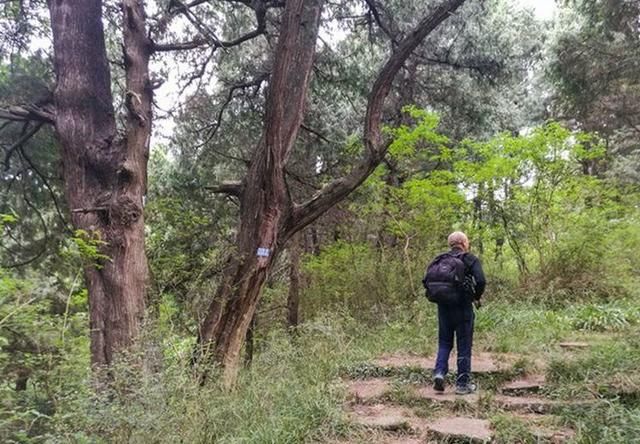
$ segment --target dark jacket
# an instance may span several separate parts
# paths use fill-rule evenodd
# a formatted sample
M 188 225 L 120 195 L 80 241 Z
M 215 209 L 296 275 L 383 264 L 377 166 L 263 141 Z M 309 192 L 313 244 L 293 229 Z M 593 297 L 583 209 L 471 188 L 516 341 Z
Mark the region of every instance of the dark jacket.
M 480 300 L 484 292 L 486 285 L 486 280 L 480 260 L 474 255 L 470 253 L 465 253 L 463 257 L 463 261 L 466 267 L 465 273 L 473 277 L 475 281 L 475 295 L 473 295 L 473 300 Z M 450 253 L 455 254 L 459 254 L 463 252 L 463 250 L 458 248 L 452 248 Z

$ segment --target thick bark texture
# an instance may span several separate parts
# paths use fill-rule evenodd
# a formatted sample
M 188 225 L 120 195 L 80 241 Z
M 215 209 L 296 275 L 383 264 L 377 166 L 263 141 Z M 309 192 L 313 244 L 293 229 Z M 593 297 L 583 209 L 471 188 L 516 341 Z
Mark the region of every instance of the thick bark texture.
M 151 92 L 148 79 L 148 45 L 146 39 L 142 1 L 128 0 L 123 1 L 123 28 L 127 77 L 127 105 L 129 113 L 125 141 L 117 137 L 109 66 L 106 54 L 101 0 L 48 0 L 54 41 L 54 64 L 57 80 L 54 96 L 55 106 L 55 129 L 61 145 L 66 199 L 71 210 L 73 226 L 102 241 L 101 253 L 110 258 L 99 263 L 85 266 L 85 277 L 89 292 L 92 365 L 109 365 L 117 353 L 128 348 L 138 335 L 143 316 L 147 269 L 144 245 L 143 197 L 145 192 L 149 134 L 151 127 Z
M 400 42 L 379 74 L 370 94 L 365 123 L 364 139 L 366 150 L 364 158 L 348 175 L 329 184 L 308 202 L 297 206 L 293 203 L 285 181 L 285 167 L 294 145 L 303 117 L 304 107 L 316 44 L 322 0 L 287 0 L 271 80 L 262 140 L 259 144 L 242 187 L 240 221 L 235 254 L 228 261 L 225 276 L 199 330 L 199 357 L 209 355 L 224 368 L 223 378 L 225 386 L 233 386 L 237 376 L 240 351 L 268 274 L 278 254 L 291 237 L 344 198 L 367 178 L 385 156 L 387 147 L 382 136 L 381 126 L 383 105 L 396 75 L 404 63 L 424 38 L 461 5 L 466 0 L 446 0 L 419 23 L 415 30 Z

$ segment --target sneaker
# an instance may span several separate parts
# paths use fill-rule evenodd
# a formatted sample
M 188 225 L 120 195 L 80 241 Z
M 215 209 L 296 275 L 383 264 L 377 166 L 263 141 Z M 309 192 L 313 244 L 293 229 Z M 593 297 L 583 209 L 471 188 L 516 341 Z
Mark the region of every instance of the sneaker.
M 468 384 L 461 385 L 457 385 L 456 388 L 455 393 L 458 395 L 464 395 L 471 394 L 475 392 L 477 388 L 476 384 L 472 383 L 468 383 Z
M 440 392 L 444 392 L 444 376 L 441 374 L 436 374 L 434 377 L 434 383 L 433 387 L 435 391 Z

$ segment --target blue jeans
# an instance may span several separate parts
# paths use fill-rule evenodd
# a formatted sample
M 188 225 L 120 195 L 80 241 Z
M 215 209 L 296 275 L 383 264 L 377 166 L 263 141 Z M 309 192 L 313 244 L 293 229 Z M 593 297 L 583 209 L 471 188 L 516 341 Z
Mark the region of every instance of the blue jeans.
M 448 374 L 448 360 L 454 344 L 454 334 L 457 342 L 457 374 L 456 385 L 465 385 L 470 382 L 471 370 L 472 341 L 473 337 L 474 321 L 475 315 L 471 304 L 460 306 L 449 306 L 438 304 L 438 319 L 439 323 L 438 336 L 438 351 L 434 373 L 444 375 Z

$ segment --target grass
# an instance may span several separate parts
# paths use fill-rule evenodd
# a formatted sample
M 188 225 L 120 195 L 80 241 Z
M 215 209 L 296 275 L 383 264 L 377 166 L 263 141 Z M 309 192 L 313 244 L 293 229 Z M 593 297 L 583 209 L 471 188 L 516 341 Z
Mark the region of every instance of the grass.
M 48 436 L 20 442 L 65 442 L 82 443 L 119 442 L 142 443 L 302 443 L 335 441 L 347 436 L 357 441 L 360 431 L 349 424 L 342 410 L 346 395 L 339 379 L 347 374 L 352 377 L 393 376 L 397 383 L 388 401 L 415 406 L 420 416 L 429 417 L 435 413 L 430 406 L 412 397 L 406 386 L 426 382 L 430 375 L 422 369 L 408 369 L 392 375 L 389 371 L 366 363 L 385 353 L 409 352 L 427 355 L 435 351 L 436 324 L 433 306 L 420 300 L 408 311 L 399 312 L 393 320 L 377 326 L 364 325 L 347 316 L 328 317 L 305 323 L 295 341 L 279 328 L 261 335 L 256 345 L 258 350 L 251 368 L 242 371 L 237 389 L 228 393 L 212 382 L 202 388 L 196 384 L 188 366 L 188 347 L 174 356 L 160 373 L 145 376 L 135 391 L 98 400 L 81 391 L 62 400 L 55 415 L 49 419 Z M 622 443 L 640 441 L 640 377 L 636 375 L 640 362 L 640 336 L 632 322 L 603 332 L 579 329 L 573 320 L 581 310 L 570 307 L 553 309 L 526 303 L 496 302 L 487 303 L 477 315 L 475 349 L 523 354 L 525 358 L 517 363 L 514 372 L 532 372 L 539 360 L 549 361 L 547 376 L 550 385 L 547 394 L 560 399 L 596 396 L 605 400 L 590 407 L 562 410 L 562 421 L 577 430 L 576 443 Z M 522 427 L 497 411 L 469 411 L 469 406 L 458 406 L 461 413 L 488 415 L 498 434 L 498 442 L 530 442 Z M 555 344 L 562 339 L 584 338 L 597 337 L 594 347 L 569 354 Z M 496 387 L 499 381 L 480 381 L 483 388 Z M 514 441 L 516 435 L 524 438 Z

